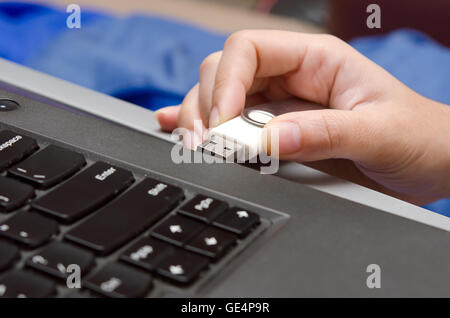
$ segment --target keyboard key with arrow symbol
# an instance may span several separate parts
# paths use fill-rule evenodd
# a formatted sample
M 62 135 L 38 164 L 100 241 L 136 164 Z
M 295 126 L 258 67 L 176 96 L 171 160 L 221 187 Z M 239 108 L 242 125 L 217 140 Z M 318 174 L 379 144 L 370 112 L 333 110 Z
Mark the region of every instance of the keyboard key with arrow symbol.
M 243 237 L 250 233 L 253 228 L 260 223 L 259 216 L 255 213 L 242 209 L 235 207 L 230 209 L 226 212 L 222 214 L 212 223 L 216 226 L 231 232 L 236 233 L 239 237 Z
M 181 247 L 185 245 L 189 240 L 202 230 L 205 226 L 201 223 L 183 216 L 175 215 L 170 217 L 154 229 L 151 235 L 154 237 Z
M 197 253 L 204 255 L 216 260 L 226 253 L 231 246 L 236 242 L 237 236 L 232 233 L 216 228 L 212 227 L 208 227 L 196 236 L 187 244 L 186 249 L 190 250 Z

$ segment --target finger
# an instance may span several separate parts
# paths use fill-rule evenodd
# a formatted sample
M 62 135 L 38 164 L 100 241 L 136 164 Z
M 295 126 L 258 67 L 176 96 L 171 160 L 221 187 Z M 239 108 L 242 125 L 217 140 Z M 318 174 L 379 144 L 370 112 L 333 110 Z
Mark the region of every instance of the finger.
M 198 105 L 199 101 L 199 84 L 196 84 L 185 97 L 181 105 L 178 116 L 177 123 L 178 127 L 186 128 L 189 132 L 189 136 L 185 135 L 183 136 L 186 146 L 193 149 L 202 142 L 204 131 L 205 133 L 205 128 L 202 123 L 201 118 L 200 111 Z
M 160 109 L 155 112 L 155 116 L 159 123 L 163 131 L 170 132 L 174 130 L 177 126 L 177 121 L 178 115 L 181 107 L 182 106 L 179 105 L 175 106 L 171 106 L 165 107 Z
M 219 63 L 222 55 L 222 51 L 210 54 L 203 62 L 200 67 L 199 94 L 199 105 L 201 117 L 204 124 L 208 126 L 212 103 L 215 79 Z M 275 81 L 271 86 L 269 80 L 270 79 L 256 79 L 247 94 L 251 96 L 246 97 L 246 106 L 253 105 L 264 102 L 268 100 L 281 99 L 286 98 L 288 95 L 282 91 Z
M 219 51 L 211 54 L 204 59 L 200 67 L 199 94 L 199 105 L 200 113 L 202 120 L 206 127 L 208 124 L 210 111 L 212 107 L 212 99 L 214 83 L 217 70 L 222 53 L 223 52 Z
M 280 158 L 302 162 L 338 158 L 348 159 L 369 165 L 381 166 L 390 162 L 390 154 L 398 151 L 402 144 L 395 136 L 393 132 L 377 112 L 364 110 L 358 111 L 349 111 L 328 109 L 289 113 L 279 116 L 270 121 L 266 126 L 269 132 L 269 136 L 279 136 L 271 139 L 269 144 L 263 142 L 268 152 L 277 156 L 277 151 Z
M 177 124 L 180 127 L 186 128 L 190 130 L 194 130 L 194 120 L 201 120 L 200 110 L 198 106 L 199 100 L 199 84 L 196 84 L 188 93 L 185 97 L 183 101 L 178 115 Z
M 213 108 L 210 119 L 210 126 L 214 126 L 239 114 L 245 104 L 246 92 L 252 87 L 255 78 L 284 76 L 283 84 L 286 90 L 298 97 L 335 108 L 346 109 L 351 109 L 359 103 L 364 102 L 367 94 L 373 97 L 379 97 L 378 92 L 384 91 L 379 86 L 386 87 L 386 81 L 382 81 L 376 85 L 366 85 L 372 81 L 371 77 L 378 78 L 379 72 L 384 72 L 384 78 L 389 75 L 342 41 L 332 36 L 295 33 L 291 32 L 260 30 L 256 31 L 241 31 L 234 34 L 226 41 L 220 62 L 217 71 L 213 96 Z M 359 90 L 353 88 L 363 84 L 370 88 Z M 351 59 L 353 63 L 346 63 L 346 59 Z M 352 90 L 354 95 L 348 94 L 348 90 Z

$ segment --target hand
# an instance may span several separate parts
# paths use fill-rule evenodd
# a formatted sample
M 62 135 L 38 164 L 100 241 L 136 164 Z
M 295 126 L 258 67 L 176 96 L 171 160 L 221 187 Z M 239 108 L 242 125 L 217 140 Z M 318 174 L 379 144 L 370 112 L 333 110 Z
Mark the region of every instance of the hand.
M 190 129 L 191 143 L 199 143 L 201 139 L 197 132 L 193 132 L 193 121 L 200 118 L 206 127 L 213 127 L 240 114 L 241 110 L 246 106 L 294 96 L 329 106 L 325 109 L 294 112 L 276 117 L 265 126 L 269 129 L 279 129 L 279 158 L 305 163 L 312 167 L 414 203 L 421 204 L 450 196 L 450 109 L 446 106 L 423 97 L 411 90 L 383 69 L 364 57 L 344 42 L 332 36 L 261 30 L 257 31 L 241 31 L 230 36 L 221 52 L 214 53 L 205 59 L 200 68 L 200 81 L 188 94 L 181 105 L 164 108 L 156 113 L 162 129 L 170 131 L 178 126 Z

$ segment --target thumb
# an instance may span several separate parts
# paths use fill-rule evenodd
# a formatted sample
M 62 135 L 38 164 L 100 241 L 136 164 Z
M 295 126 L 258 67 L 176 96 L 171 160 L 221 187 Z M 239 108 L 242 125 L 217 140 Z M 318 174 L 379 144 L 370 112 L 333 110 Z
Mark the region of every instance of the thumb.
M 303 111 L 284 114 L 273 119 L 265 126 L 268 130 L 269 142 L 263 142 L 266 152 L 284 159 L 302 162 L 313 161 L 335 158 L 343 158 L 373 165 L 379 164 L 389 140 L 389 132 L 382 126 L 378 124 L 379 120 L 372 112 L 353 110 L 353 111 L 329 109 L 319 110 Z M 277 150 L 272 148 L 277 146 Z

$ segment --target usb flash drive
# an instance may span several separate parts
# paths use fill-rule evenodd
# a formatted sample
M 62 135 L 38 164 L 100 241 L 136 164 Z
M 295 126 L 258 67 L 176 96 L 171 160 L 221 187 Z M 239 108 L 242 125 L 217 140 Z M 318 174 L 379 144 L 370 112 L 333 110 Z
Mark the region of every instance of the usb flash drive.
M 220 157 L 228 161 L 234 161 L 239 158 L 242 161 L 247 161 L 256 156 L 261 148 L 262 128 L 246 121 L 242 115 L 230 120 L 210 130 L 208 140 L 199 146 L 198 150 L 216 156 Z
M 263 127 L 272 119 L 279 115 L 291 112 L 324 108 L 323 106 L 303 100 L 295 98 L 281 100 L 244 108 L 240 115 L 210 130 L 208 140 L 198 146 L 197 150 L 203 152 L 219 157 L 228 161 L 234 161 L 239 158 L 242 161 L 248 161 L 258 155 L 262 150 Z

